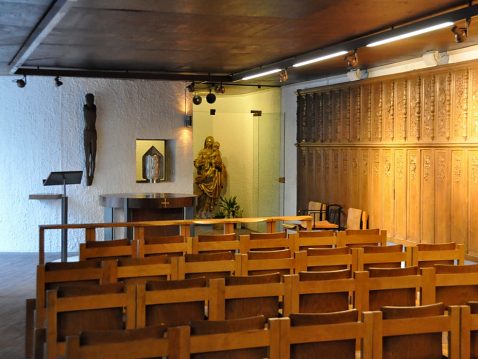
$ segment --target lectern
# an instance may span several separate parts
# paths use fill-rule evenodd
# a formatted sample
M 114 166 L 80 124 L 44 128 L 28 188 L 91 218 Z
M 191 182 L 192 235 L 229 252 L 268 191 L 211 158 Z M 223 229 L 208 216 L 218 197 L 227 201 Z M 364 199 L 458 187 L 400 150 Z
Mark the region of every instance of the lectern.
M 63 194 L 61 198 L 62 202 L 61 203 L 61 224 L 64 225 L 68 223 L 68 198 L 66 195 L 66 185 L 77 184 L 81 184 L 82 175 L 83 171 L 65 171 L 61 172 L 51 172 L 47 178 L 43 180 L 43 186 L 59 185 L 63 185 Z M 68 241 L 67 237 L 68 233 L 66 228 L 61 230 L 61 261 L 66 263 L 67 259 Z

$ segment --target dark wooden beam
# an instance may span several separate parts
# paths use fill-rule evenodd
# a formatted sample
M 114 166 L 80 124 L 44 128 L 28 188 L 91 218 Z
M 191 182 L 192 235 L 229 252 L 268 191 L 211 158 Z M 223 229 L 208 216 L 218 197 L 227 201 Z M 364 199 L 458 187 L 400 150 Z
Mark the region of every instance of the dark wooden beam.
M 9 64 L 9 72 L 14 75 L 32 53 L 48 35 L 66 14 L 73 5 L 76 0 L 55 0 L 37 24 L 26 40 L 19 49 L 14 57 Z

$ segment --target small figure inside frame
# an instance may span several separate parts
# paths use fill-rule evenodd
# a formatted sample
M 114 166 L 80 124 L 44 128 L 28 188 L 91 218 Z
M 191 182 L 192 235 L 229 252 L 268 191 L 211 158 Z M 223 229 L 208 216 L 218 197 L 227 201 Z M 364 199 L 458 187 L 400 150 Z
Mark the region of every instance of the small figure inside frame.
M 92 186 L 93 180 L 95 169 L 95 165 L 97 145 L 97 132 L 95 127 L 96 123 L 96 106 L 94 103 L 94 95 L 90 93 L 85 95 L 86 104 L 83 107 L 85 127 L 84 128 L 84 141 L 85 163 L 86 178 L 87 182 L 87 186 Z

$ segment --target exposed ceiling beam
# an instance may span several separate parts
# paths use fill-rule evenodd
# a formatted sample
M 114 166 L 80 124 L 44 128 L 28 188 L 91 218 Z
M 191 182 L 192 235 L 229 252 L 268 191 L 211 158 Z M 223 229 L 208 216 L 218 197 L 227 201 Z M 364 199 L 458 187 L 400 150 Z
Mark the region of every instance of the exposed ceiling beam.
M 46 12 L 17 52 L 13 59 L 9 62 L 9 72 L 14 75 L 17 71 L 34 51 L 66 14 L 73 5 L 76 0 L 55 0 Z

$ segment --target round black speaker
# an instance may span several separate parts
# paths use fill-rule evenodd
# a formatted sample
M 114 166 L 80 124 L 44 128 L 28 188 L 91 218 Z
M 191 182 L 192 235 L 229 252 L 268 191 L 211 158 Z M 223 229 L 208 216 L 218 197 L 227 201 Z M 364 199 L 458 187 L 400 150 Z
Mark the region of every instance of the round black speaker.
M 198 95 L 195 95 L 193 98 L 193 103 L 196 105 L 200 105 L 202 101 L 202 97 Z
M 212 93 L 209 93 L 206 97 L 206 99 L 209 104 L 213 104 L 216 100 L 216 95 Z

